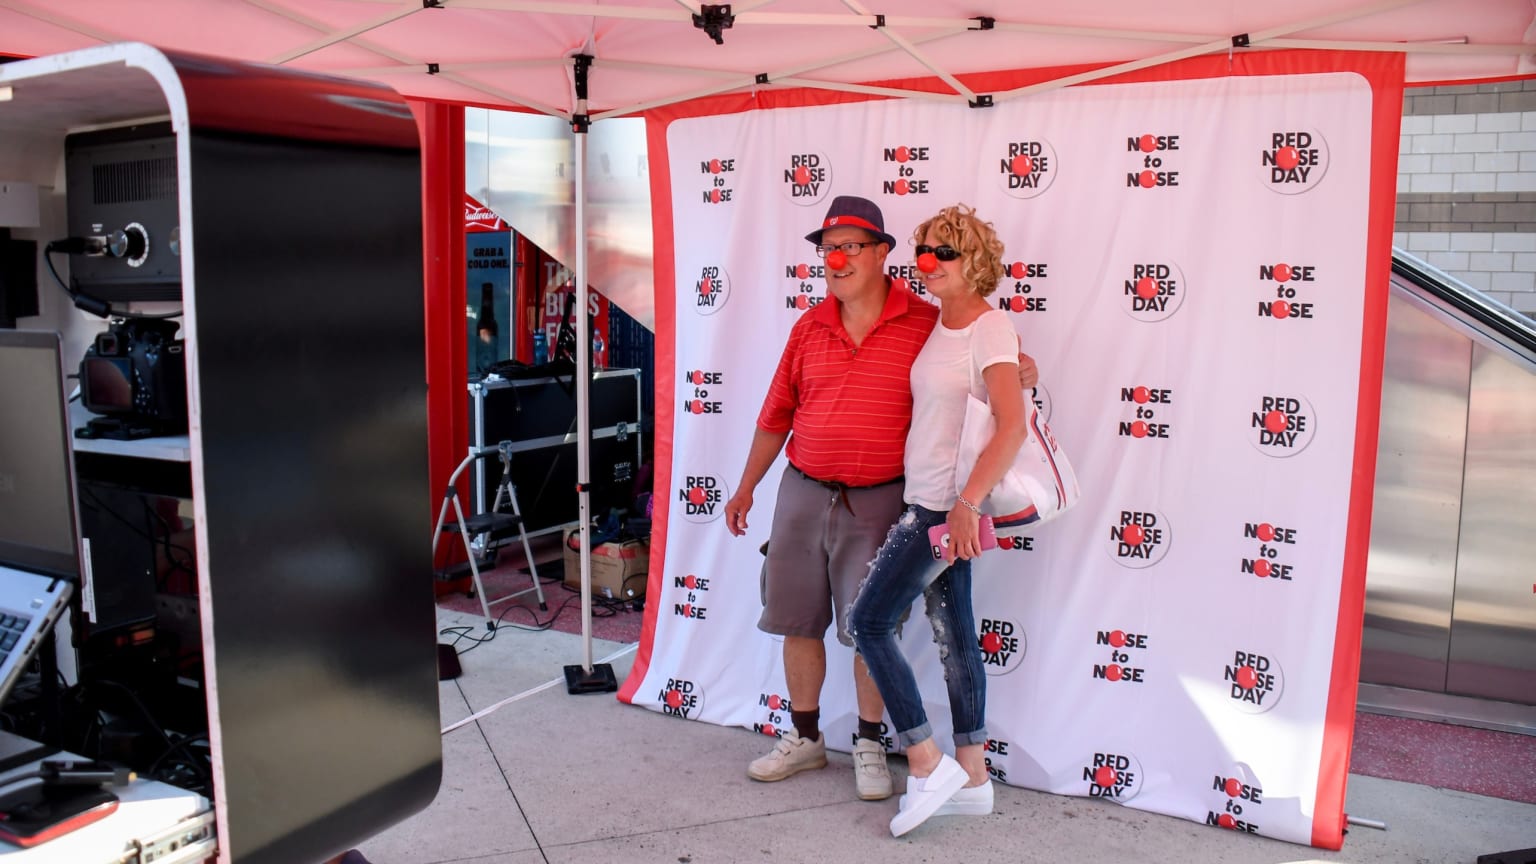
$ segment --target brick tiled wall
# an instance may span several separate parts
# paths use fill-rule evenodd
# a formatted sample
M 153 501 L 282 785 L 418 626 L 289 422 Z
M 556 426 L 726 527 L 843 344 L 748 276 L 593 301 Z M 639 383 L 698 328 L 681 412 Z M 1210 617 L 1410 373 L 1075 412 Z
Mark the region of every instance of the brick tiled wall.
M 1529 315 L 1536 313 L 1536 79 L 1489 84 L 1410 89 L 1405 97 L 1400 146 L 1394 243 L 1458 278 Z

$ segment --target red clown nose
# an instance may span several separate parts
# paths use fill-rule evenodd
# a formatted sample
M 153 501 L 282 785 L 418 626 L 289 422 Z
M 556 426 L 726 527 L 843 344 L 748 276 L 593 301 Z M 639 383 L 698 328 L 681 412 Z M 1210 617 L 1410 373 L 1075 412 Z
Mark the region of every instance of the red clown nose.
M 826 265 L 833 270 L 839 270 L 845 267 L 848 262 L 848 255 L 840 249 L 835 249 L 826 256 Z
M 924 273 L 934 273 L 938 268 L 938 259 L 932 252 L 926 252 L 916 257 L 916 265 L 918 269 Z

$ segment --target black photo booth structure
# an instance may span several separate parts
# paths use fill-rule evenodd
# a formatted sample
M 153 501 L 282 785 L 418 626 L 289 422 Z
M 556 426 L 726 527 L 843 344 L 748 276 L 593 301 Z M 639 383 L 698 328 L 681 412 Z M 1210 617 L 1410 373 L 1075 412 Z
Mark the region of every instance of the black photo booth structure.
M 195 515 L 196 564 L 220 860 L 251 864 L 324 860 L 425 807 L 436 794 L 441 772 L 435 613 L 424 524 L 432 509 L 428 478 L 420 156 L 417 126 L 405 101 L 386 87 L 247 63 L 164 52 L 141 44 L 122 44 L 0 65 L 0 83 L 13 97 L 0 105 L 0 149 L 13 129 L 62 141 L 74 131 L 168 120 L 176 163 L 176 264 L 154 285 L 183 306 L 190 444 L 184 461 L 136 458 L 132 441 L 89 457 L 91 473 L 115 483 L 159 485 L 189 490 Z M 149 244 L 164 244 L 167 232 L 149 231 Z

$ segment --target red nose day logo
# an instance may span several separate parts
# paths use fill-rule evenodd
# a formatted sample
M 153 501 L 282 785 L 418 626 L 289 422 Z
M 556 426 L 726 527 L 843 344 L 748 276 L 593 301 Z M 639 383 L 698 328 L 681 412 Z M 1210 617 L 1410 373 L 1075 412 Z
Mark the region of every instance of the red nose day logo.
M 707 205 L 719 204 L 731 201 L 734 189 L 727 180 L 735 175 L 736 166 L 734 158 L 715 158 L 700 162 L 701 173 L 707 177 L 708 187 L 702 191 L 702 204 Z
M 753 723 L 753 731 L 773 737 L 780 737 L 787 726 L 785 722 L 791 711 L 791 702 L 788 696 L 772 693 L 760 693 L 758 707 L 765 720 Z
M 712 399 L 713 391 L 709 389 L 723 385 L 723 373 L 718 371 L 692 370 L 685 373 L 683 390 L 685 394 L 681 408 L 684 414 L 703 415 L 718 415 L 723 413 L 722 404 L 718 399 Z
M 1253 776 L 1253 772 L 1245 765 L 1239 765 L 1230 772 L 1214 774 L 1210 792 L 1215 804 L 1208 812 L 1205 824 L 1244 833 L 1260 833 L 1260 829 L 1254 820 L 1263 803 L 1263 790 Z
M 1222 677 L 1223 682 L 1230 685 L 1229 699 L 1238 709 L 1249 714 L 1265 713 L 1281 700 L 1284 688 L 1284 675 L 1279 663 L 1267 656 L 1251 651 L 1235 650 L 1231 664 L 1225 666 Z
M 691 574 L 674 577 L 674 590 L 683 595 L 682 602 L 674 602 L 673 613 L 675 617 L 694 620 L 705 620 L 707 616 L 707 608 L 698 604 L 702 596 L 707 596 L 710 579 Z
M 1171 425 L 1167 422 L 1173 399 L 1173 390 L 1139 385 L 1121 388 L 1120 400 L 1131 413 L 1131 418 L 1119 421 L 1118 433 L 1120 437 L 1147 440 L 1168 440 L 1171 436 Z
M 911 194 L 925 194 L 929 192 L 928 180 L 914 176 L 919 164 L 930 161 L 929 146 L 903 146 L 883 148 L 883 162 L 895 164 L 897 179 L 883 181 L 882 190 L 885 194 L 903 196 Z
M 1007 535 L 997 537 L 999 550 L 1010 552 L 1030 552 L 1035 551 L 1035 538 L 1028 536 L 1014 536 Z
M 1054 181 L 1057 163 L 1056 154 L 1051 144 L 1042 138 L 1009 142 L 1000 161 L 1000 175 L 1003 179 L 1003 189 L 1012 197 L 1022 199 L 1033 198 L 1044 193 Z
M 1315 129 L 1281 129 L 1271 131 L 1260 148 L 1258 177 L 1266 187 L 1280 194 L 1292 195 L 1305 193 L 1320 184 L 1327 171 L 1329 161 L 1329 148 L 1322 134 Z
M 927 290 L 920 271 L 913 264 L 897 265 L 887 264 L 886 271 L 894 290 L 908 290 L 931 303 L 937 303 Z
M 791 154 L 783 160 L 784 168 L 781 184 L 785 194 L 792 203 L 803 206 L 809 206 L 822 202 L 831 186 L 832 172 L 830 159 L 822 152 L 800 152 Z
M 1175 262 L 1134 263 L 1120 268 L 1119 272 L 1126 274 L 1120 287 L 1121 308 L 1135 320 L 1146 322 L 1163 321 L 1178 311 L 1184 299 L 1185 285 L 1182 271 Z
M 1048 267 L 1046 263 L 1028 263 L 1016 261 L 1005 264 L 1005 271 L 996 296 L 998 309 L 1012 313 L 1043 312 L 1047 310 L 1047 298 L 1044 293 Z M 1011 283 L 1011 294 L 1007 293 Z
M 704 700 L 703 690 L 690 680 L 675 678 L 669 678 L 658 694 L 657 699 L 663 714 L 681 719 L 696 719 L 703 708 Z
M 712 315 L 722 309 L 728 301 L 731 293 L 731 281 L 727 272 L 721 267 L 714 265 L 705 265 L 699 269 L 698 273 L 691 281 L 691 287 L 695 300 L 696 311 L 701 315 Z
M 1096 645 L 1108 650 L 1108 662 L 1103 664 L 1094 663 L 1092 675 L 1094 679 L 1117 683 L 1138 684 L 1145 683 L 1146 672 L 1141 663 L 1148 645 L 1149 636 L 1123 630 L 1101 631 L 1096 634 Z
M 1007 779 L 1006 763 L 1012 746 L 1010 742 L 999 739 L 988 739 L 984 746 L 984 759 L 989 775 L 996 781 L 1006 783 Z
M 1240 573 L 1275 582 L 1292 582 L 1294 575 L 1294 565 L 1286 562 L 1295 556 L 1298 531 L 1293 528 L 1284 528 L 1269 522 L 1246 522 L 1243 529 L 1244 538 L 1258 543 L 1253 558 L 1243 557 L 1238 568 Z
M 1131 753 L 1097 752 L 1085 761 L 1082 771 L 1082 780 L 1087 786 L 1086 793 L 1087 797 L 1102 798 L 1118 802 L 1130 800 L 1139 792 L 1142 772 L 1139 760 Z
M 724 502 L 729 498 L 729 491 L 723 479 L 713 475 L 689 475 L 684 477 L 683 485 L 678 489 L 676 500 L 686 520 L 698 524 L 712 522 L 722 515 Z
M 785 264 L 784 273 L 788 289 L 784 299 L 784 308 L 796 312 L 812 308 L 824 301 L 824 296 L 817 293 L 819 285 L 825 285 L 826 267 L 821 261 Z
M 1248 438 L 1251 444 L 1263 454 L 1278 458 L 1287 458 L 1303 451 L 1312 441 L 1315 431 L 1315 416 L 1310 402 L 1304 396 L 1278 395 L 1267 395 L 1259 398 L 1258 409 L 1251 414 Z
M 1262 291 L 1261 298 L 1258 302 L 1257 313 L 1259 317 L 1282 321 L 1313 319 L 1315 303 L 1304 294 L 1298 297 L 1298 290 L 1305 291 L 1315 286 L 1315 265 L 1259 264 L 1258 270 Z
M 1163 559 L 1171 543 L 1171 532 L 1166 517 L 1155 511 L 1121 510 L 1116 523 L 1110 526 L 1108 550 L 1112 558 L 1123 566 L 1135 569 L 1151 567 Z
M 1126 147 L 1132 161 L 1133 168 L 1126 173 L 1126 187 L 1136 189 L 1148 189 L 1179 186 L 1180 171 L 1176 169 L 1180 150 L 1179 135 L 1145 133 L 1128 137 Z
M 978 643 L 982 653 L 984 665 L 989 676 L 1000 676 L 1010 673 L 1020 666 L 1027 649 L 1027 640 L 1023 629 L 1014 621 L 998 618 L 985 617 L 980 619 Z
M 896 742 L 889 725 L 882 720 L 880 723 L 880 733 L 877 741 L 886 752 L 894 752 L 896 748 Z M 859 736 L 857 729 L 850 732 L 849 739 L 849 743 L 850 747 L 856 746 Z

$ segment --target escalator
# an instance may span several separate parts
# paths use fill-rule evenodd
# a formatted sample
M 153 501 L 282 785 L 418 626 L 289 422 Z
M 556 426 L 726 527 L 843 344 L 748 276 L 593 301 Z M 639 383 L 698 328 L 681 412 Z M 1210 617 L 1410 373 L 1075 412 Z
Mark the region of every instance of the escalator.
M 1536 735 L 1536 558 L 1536 328 L 1530 320 L 1400 250 L 1394 250 L 1359 695 L 1360 709 Z

